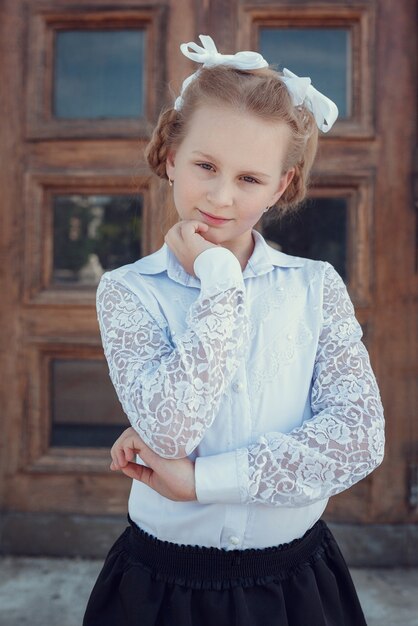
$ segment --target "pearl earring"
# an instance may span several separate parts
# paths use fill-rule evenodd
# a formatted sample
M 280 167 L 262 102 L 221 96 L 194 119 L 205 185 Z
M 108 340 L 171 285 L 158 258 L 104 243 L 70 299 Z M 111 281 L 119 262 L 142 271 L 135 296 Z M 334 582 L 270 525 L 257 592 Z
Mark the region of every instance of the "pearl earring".
M 169 177 L 169 186 L 172 187 L 173 185 L 173 179 L 172 181 Z

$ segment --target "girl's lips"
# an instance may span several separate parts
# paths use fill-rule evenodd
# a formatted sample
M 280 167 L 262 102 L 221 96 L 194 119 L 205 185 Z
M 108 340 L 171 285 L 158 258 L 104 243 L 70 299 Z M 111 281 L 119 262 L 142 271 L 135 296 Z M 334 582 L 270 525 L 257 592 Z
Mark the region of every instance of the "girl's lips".
M 198 209 L 199 211 L 206 220 L 210 223 L 220 225 L 228 222 L 232 220 L 229 219 L 221 218 L 214 217 Z

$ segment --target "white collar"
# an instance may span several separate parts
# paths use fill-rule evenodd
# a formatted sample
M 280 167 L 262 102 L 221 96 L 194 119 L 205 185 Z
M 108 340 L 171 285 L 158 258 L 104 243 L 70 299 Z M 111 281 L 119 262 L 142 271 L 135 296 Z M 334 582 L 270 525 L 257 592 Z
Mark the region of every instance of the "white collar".
M 252 232 L 255 244 L 252 254 L 243 272 L 244 279 L 265 274 L 273 270 L 275 266 L 284 267 L 301 267 L 305 264 L 306 259 L 286 254 L 268 245 L 261 233 L 253 229 Z M 165 242 L 162 247 L 154 253 L 140 259 L 133 264 L 140 274 L 158 274 L 166 271 L 169 277 L 173 280 L 179 283 L 187 286 L 200 287 L 200 280 L 186 272 Z

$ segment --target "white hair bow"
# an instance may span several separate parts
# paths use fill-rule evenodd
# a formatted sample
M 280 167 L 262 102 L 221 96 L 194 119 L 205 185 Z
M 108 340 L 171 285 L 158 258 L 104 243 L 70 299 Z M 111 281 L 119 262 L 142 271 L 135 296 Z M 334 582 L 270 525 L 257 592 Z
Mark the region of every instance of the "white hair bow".
M 293 104 L 297 106 L 304 104 L 313 114 L 318 127 L 325 133 L 330 130 L 338 116 L 338 109 L 335 103 L 313 87 L 309 77 L 300 77 L 285 68 L 280 78 L 285 84 L 292 98 Z M 198 35 L 203 47 L 193 42 L 180 44 L 181 52 L 187 57 L 207 67 L 218 65 L 224 65 L 238 69 L 249 70 L 268 67 L 268 63 L 261 54 L 253 51 L 240 51 L 233 55 L 224 55 L 218 52 L 212 37 L 205 35 Z M 174 110 L 180 110 L 183 102 L 183 93 L 191 82 L 197 77 L 199 69 L 184 80 L 180 94 L 174 104 Z M 193 52 L 188 49 L 192 48 Z
M 181 52 L 187 57 L 192 60 L 203 64 L 203 67 L 219 65 L 226 65 L 238 69 L 258 69 L 268 67 L 268 63 L 259 53 L 251 51 L 242 51 L 232 55 L 224 55 L 218 52 L 215 44 L 212 38 L 206 35 L 198 35 L 203 47 L 193 42 L 185 43 L 180 45 Z M 182 86 L 180 95 L 176 100 L 174 106 L 176 110 L 180 110 L 182 103 L 182 95 L 187 87 L 196 77 L 199 71 L 197 71 L 185 79 Z M 190 47 L 195 52 L 189 52 Z
M 292 97 L 294 105 L 297 106 L 304 104 L 313 114 L 318 127 L 321 131 L 325 133 L 329 131 L 338 117 L 338 109 L 335 103 L 312 86 L 310 77 L 299 77 L 284 67 L 281 79 L 285 84 Z

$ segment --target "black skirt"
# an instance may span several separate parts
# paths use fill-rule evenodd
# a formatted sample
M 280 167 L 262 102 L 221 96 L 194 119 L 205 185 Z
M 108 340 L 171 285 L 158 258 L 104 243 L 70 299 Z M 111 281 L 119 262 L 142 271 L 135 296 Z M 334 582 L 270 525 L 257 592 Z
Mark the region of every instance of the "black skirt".
M 82 626 L 367 626 L 363 612 L 347 565 L 334 537 L 322 518 L 300 538 L 289 543 L 263 549 L 227 550 L 210 547 L 182 545 L 160 540 L 138 528 L 128 516 L 129 525 L 110 549 L 91 594 Z

